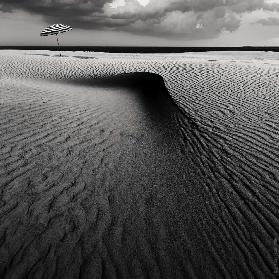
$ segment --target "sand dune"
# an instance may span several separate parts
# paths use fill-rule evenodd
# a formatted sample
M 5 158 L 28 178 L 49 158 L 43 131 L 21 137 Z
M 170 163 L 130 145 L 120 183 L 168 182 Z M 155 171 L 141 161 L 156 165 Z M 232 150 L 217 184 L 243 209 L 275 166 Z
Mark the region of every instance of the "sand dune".
M 55 57 L 51 52 L 27 53 L 3 50 L 0 54 L 0 269 L 0 278 L 276 278 L 276 240 L 279 236 L 278 202 L 279 188 L 279 169 L 278 144 L 279 106 L 278 84 L 279 66 L 275 58 L 270 55 L 260 63 L 259 54 L 252 58 L 234 54 L 229 56 L 217 54 L 144 55 L 65 53 L 65 57 Z

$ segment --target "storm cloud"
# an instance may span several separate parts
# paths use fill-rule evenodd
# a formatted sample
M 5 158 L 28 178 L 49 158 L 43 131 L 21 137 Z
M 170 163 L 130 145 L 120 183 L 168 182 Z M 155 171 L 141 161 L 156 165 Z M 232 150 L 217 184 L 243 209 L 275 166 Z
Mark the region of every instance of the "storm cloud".
M 47 22 L 51 23 L 61 21 L 82 29 L 107 30 L 113 30 L 130 32 L 155 36 L 169 36 L 195 38 L 212 38 L 217 36 L 223 31 L 233 32 L 240 27 L 242 20 L 244 14 L 258 10 L 273 11 L 279 10 L 277 1 L 263 0 L 154 0 L 0 0 L 0 11 L 12 13 L 17 10 L 23 10 L 32 13 L 42 15 Z M 268 19 L 260 19 L 256 22 L 264 24 L 278 24 L 278 20 Z

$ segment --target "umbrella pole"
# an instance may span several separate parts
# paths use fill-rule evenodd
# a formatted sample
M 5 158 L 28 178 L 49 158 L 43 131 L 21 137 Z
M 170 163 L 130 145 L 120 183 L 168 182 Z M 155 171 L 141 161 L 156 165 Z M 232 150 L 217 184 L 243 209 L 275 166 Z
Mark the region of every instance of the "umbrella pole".
M 57 39 L 57 41 L 59 52 L 60 50 L 60 46 L 59 42 L 58 35 L 56 35 Z M 61 53 L 60 51 L 60 55 L 61 57 Z

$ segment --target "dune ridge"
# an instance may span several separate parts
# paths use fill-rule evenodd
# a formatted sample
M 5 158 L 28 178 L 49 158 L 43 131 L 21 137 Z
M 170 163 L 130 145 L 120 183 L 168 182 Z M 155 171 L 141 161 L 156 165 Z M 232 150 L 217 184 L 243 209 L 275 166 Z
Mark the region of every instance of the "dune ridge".
M 0 55 L 0 109 L 1 147 L 0 256 L 0 277 L 5 278 L 244 278 L 274 278 L 274 241 L 278 236 L 279 225 L 278 214 L 279 175 L 278 170 L 278 66 L 227 61 L 174 58 L 122 56 L 121 60 L 101 57 L 92 60 L 73 57 L 48 57 L 16 55 Z

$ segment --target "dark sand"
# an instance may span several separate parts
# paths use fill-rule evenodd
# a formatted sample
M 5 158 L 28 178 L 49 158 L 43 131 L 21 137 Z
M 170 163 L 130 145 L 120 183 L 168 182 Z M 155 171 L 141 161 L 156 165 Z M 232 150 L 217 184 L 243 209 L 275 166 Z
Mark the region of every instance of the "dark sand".
M 156 67 L 165 73 L 164 79 L 157 73 L 120 73 L 134 71 L 138 71 L 139 65 L 134 61 L 124 67 L 114 62 L 100 62 L 93 70 L 95 77 L 86 69 L 88 75 L 80 74 L 72 78 L 72 72 L 83 71 L 82 67 L 75 68 L 61 60 L 53 60 L 61 69 L 31 60 L 25 60 L 23 69 L 16 70 L 11 61 L 20 61 L 16 58 L 4 58 L 5 74 L 0 72 L 0 123 L 1 132 L 0 145 L 0 176 L 0 278 L 216 278 L 275 278 L 278 225 L 278 163 L 276 139 L 278 134 L 269 124 L 264 128 L 269 119 L 267 113 L 258 130 L 245 128 L 245 120 L 251 127 L 255 121 L 244 109 L 252 98 L 257 109 L 253 115 L 263 114 L 267 105 L 277 103 L 268 101 L 266 91 L 257 91 L 257 98 L 263 98 L 258 102 L 248 91 L 250 79 L 244 79 L 241 86 L 246 93 L 247 102 L 238 105 L 240 98 L 226 97 L 226 82 L 218 72 L 220 83 L 212 83 L 217 68 L 206 65 L 198 66 L 194 64 L 188 67 L 200 67 L 200 76 L 210 77 L 198 82 L 189 75 L 182 78 L 180 73 L 187 73 L 187 69 L 169 63 L 148 66 L 153 72 Z M 221 86 L 225 97 L 232 107 L 214 99 Z M 265 90 L 277 82 L 271 78 Z M 50 76 L 44 74 L 44 69 L 57 69 L 48 72 Z M 235 68 L 228 66 L 225 76 Z M 239 105 L 242 110 L 231 113 Z M 234 83 L 231 88 L 241 85 Z

